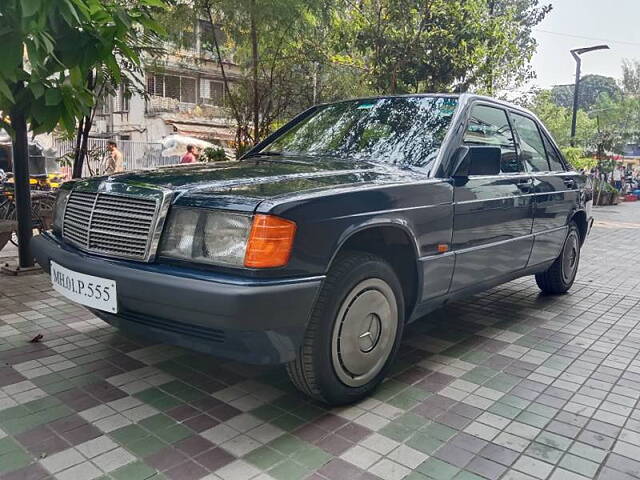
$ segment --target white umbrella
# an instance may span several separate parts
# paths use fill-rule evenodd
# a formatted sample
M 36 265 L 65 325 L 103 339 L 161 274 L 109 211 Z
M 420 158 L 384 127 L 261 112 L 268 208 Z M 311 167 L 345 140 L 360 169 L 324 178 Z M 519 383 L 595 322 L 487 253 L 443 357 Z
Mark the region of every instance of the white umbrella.
M 7 132 L 3 129 L 0 129 L 0 143 L 11 143 L 11 138 Z
M 175 134 L 168 136 L 162 140 L 162 156 L 179 156 L 185 154 L 188 145 L 192 145 L 201 150 L 211 147 L 215 148 L 216 145 L 206 141 L 197 138 Z

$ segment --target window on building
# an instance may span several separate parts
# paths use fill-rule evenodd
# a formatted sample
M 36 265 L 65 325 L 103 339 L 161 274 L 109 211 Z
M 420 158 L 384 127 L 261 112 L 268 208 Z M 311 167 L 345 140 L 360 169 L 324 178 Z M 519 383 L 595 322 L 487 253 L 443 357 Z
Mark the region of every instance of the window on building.
M 185 50 L 196 50 L 196 34 L 194 28 L 190 28 L 180 33 L 180 38 L 179 47 Z
M 102 116 L 107 115 L 112 112 L 110 112 L 110 107 L 112 98 L 107 95 L 100 98 L 98 98 L 95 109 L 96 116 Z
M 219 25 L 214 26 L 211 22 L 204 20 L 199 20 L 199 33 L 201 45 L 201 48 L 206 51 L 213 52 L 214 48 L 212 33 L 215 32 L 216 38 L 218 42 L 219 46 L 223 46 L 226 41 L 226 37 L 222 31 Z
M 180 101 L 180 95 L 181 91 L 180 84 L 180 77 L 172 75 L 165 75 L 164 78 L 165 84 L 165 88 L 164 97 L 172 98 Z
M 196 81 L 194 78 L 184 77 L 180 77 L 180 100 L 185 103 L 196 103 Z
M 125 80 L 118 88 L 115 96 L 113 102 L 114 108 L 114 112 L 119 113 L 125 113 L 129 112 L 129 104 L 130 96 L 127 90 L 127 85 Z
M 224 103 L 224 85 L 221 81 L 209 79 L 200 79 L 200 103 L 207 105 L 218 106 L 222 106 Z
M 147 94 L 154 96 L 164 96 L 164 76 L 159 74 L 149 73 L 147 75 Z
M 147 91 L 149 95 L 168 98 L 172 98 L 184 103 L 190 103 L 195 104 L 197 96 L 196 87 L 196 78 L 190 77 L 167 74 L 147 73 Z

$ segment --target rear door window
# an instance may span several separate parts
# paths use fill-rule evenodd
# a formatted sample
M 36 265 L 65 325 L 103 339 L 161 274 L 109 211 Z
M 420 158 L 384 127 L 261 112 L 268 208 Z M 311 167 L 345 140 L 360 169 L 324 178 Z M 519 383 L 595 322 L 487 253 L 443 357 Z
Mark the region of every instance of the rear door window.
M 566 171 L 565 164 L 557 150 L 553 145 L 551 141 L 545 136 L 543 136 L 548 159 L 550 166 L 550 170 L 555 172 L 559 172 Z
M 502 152 L 501 167 L 501 173 L 519 173 L 524 171 L 523 165 L 517 155 L 515 145 L 514 136 L 505 110 L 499 108 L 482 105 L 474 105 L 471 110 L 471 114 L 464 137 L 464 142 L 468 144 L 494 146 L 500 147 Z
M 512 116 L 514 128 L 520 140 L 520 158 L 530 171 L 535 172 L 545 172 L 549 171 L 549 165 L 544 142 L 537 125 L 532 119 L 513 112 Z

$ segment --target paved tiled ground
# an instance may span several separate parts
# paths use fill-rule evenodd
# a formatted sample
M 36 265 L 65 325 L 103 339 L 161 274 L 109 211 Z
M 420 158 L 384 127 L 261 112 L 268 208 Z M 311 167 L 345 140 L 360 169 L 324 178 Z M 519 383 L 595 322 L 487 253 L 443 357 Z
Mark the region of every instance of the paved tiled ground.
M 45 275 L 0 280 L 0 479 L 37 479 L 53 476 L 62 480 L 90 479 L 102 476 L 115 479 L 277 479 L 281 480 L 432 479 L 627 479 L 640 477 L 640 409 L 637 405 L 640 388 L 640 203 L 598 210 L 599 222 L 584 253 L 579 279 L 569 296 L 542 297 L 531 278 L 521 279 L 439 311 L 411 327 L 392 375 L 370 399 L 349 408 L 328 410 L 295 393 L 282 368 L 266 369 L 243 366 L 128 337 L 53 293 Z M 41 332 L 44 342 L 32 345 L 26 341 Z

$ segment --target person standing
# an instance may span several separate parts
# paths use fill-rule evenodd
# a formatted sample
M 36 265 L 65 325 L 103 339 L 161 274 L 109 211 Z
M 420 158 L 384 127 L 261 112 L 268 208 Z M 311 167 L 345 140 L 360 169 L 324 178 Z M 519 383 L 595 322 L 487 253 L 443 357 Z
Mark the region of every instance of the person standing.
M 622 167 L 618 166 L 616 167 L 615 167 L 612 174 L 612 178 L 614 182 L 614 186 L 619 193 L 622 189 L 622 177 L 623 179 Z
M 123 155 L 121 151 L 117 148 L 117 143 L 110 139 L 107 143 L 107 152 L 108 150 L 107 164 L 104 173 L 108 175 L 124 171 L 124 164 Z
M 196 151 L 194 145 L 189 144 L 188 146 L 187 144 L 187 151 L 183 156 L 180 163 L 184 164 L 189 163 L 195 163 L 197 160 L 197 156 Z

